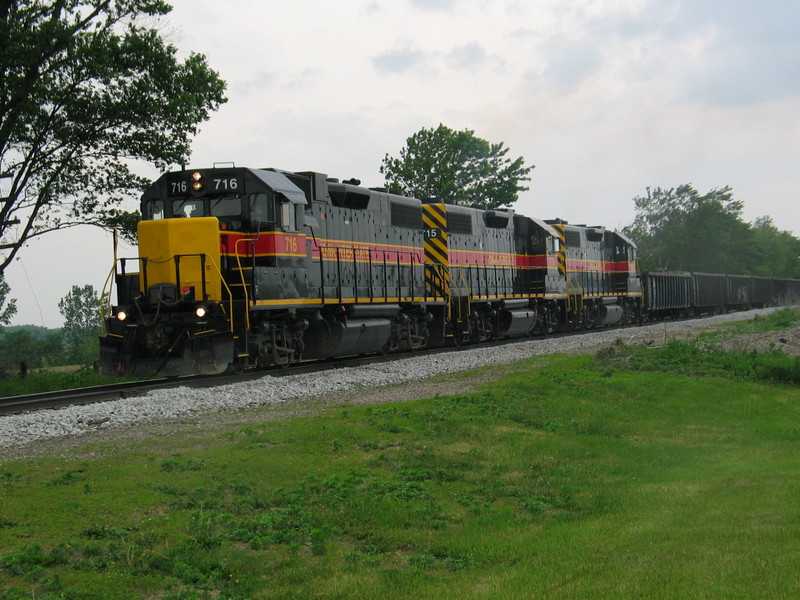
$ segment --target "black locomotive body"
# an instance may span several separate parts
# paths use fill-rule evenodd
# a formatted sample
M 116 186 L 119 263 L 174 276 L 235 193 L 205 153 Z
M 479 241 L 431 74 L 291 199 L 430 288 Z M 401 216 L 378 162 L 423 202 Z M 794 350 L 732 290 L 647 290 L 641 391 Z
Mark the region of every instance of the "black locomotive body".
M 569 329 L 614 325 L 672 313 L 679 308 L 660 300 L 663 277 L 639 278 L 635 243 L 622 234 L 599 227 L 574 226 L 559 220 L 547 222 L 502 210 L 483 210 L 399 196 L 352 181 L 339 182 L 319 173 L 231 167 L 165 173 L 142 196 L 138 257 L 115 261 L 116 302 L 104 320 L 100 362 L 107 375 L 174 376 L 274 365 L 288 365 L 300 360 L 406 350 Z M 758 298 L 792 292 L 794 282 L 724 280 L 727 295 L 753 302 Z M 694 310 L 704 287 L 696 281 L 684 310 Z
M 445 304 L 446 298 L 426 295 L 421 202 L 330 180 L 318 173 L 287 173 L 264 169 L 209 169 L 165 174 L 143 195 L 142 203 L 143 220 L 139 225 L 140 257 L 117 261 L 118 304 L 106 320 L 107 334 L 101 338 L 101 363 L 105 372 L 144 375 L 175 375 L 222 372 L 228 368 L 291 364 L 301 359 L 376 352 L 385 349 L 418 348 L 427 344 L 427 304 Z

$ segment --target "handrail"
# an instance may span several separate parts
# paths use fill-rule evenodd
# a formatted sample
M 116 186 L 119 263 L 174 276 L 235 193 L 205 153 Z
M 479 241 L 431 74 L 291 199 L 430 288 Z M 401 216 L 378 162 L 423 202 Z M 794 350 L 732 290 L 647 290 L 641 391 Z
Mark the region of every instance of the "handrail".
M 383 263 L 383 276 L 381 284 L 384 298 L 389 298 L 389 278 L 390 270 L 394 268 L 397 278 L 396 283 L 392 287 L 398 300 L 409 297 L 402 294 L 402 278 L 404 270 L 409 269 L 410 279 L 407 286 L 410 290 L 411 298 L 415 297 L 417 287 L 414 272 L 415 267 L 422 267 L 421 277 L 424 281 L 424 267 L 429 266 L 421 261 L 417 252 L 357 247 L 358 246 L 328 245 L 316 245 L 320 252 L 320 294 L 322 302 L 326 302 L 325 287 L 326 262 L 335 261 L 337 278 L 336 293 L 340 303 L 344 301 L 344 288 L 342 274 L 342 266 L 345 261 L 352 262 L 353 270 L 353 277 L 352 284 L 354 301 L 359 302 L 358 280 L 359 274 L 363 274 L 359 267 L 360 253 L 365 253 L 366 258 L 362 260 L 368 272 L 369 301 L 373 302 L 375 298 L 373 288 L 373 270 L 377 262 L 374 254 L 380 253 L 379 261 Z M 393 253 L 396 257 L 395 261 L 390 262 L 389 258 Z M 400 260 L 407 256 L 408 260 Z M 425 292 L 425 299 L 429 297 Z
M 244 276 L 244 270 L 241 264 L 241 255 L 238 247 L 241 242 L 248 242 L 253 244 L 253 255 L 254 255 L 254 251 L 256 238 L 241 238 L 236 241 L 234 247 L 234 253 L 237 263 L 237 268 L 239 272 L 242 285 L 242 289 L 244 294 L 245 306 L 249 306 L 249 299 L 248 288 Z M 249 310 L 245 310 L 245 329 L 250 329 Z M 231 299 L 231 313 L 232 311 L 232 295 L 229 288 L 229 296 Z M 254 256 L 253 256 L 253 263 L 255 263 Z M 255 273 L 253 273 L 253 278 L 255 277 Z M 254 269 L 255 264 L 253 264 Z
M 582 301 L 579 302 L 580 306 L 572 307 L 572 299 L 573 295 L 582 299 L 583 295 L 583 288 L 576 274 L 572 271 L 571 275 L 568 273 L 565 290 L 567 295 L 567 309 L 579 310 L 582 309 Z M 571 291 L 578 291 L 574 295 Z
M 101 337 L 106 335 L 106 328 L 105 324 L 106 314 L 110 314 L 112 305 L 111 302 L 111 298 L 114 282 L 114 277 L 116 274 L 116 264 L 118 259 L 115 258 L 112 266 L 105 280 L 101 291 L 100 302 Z M 106 313 L 106 309 L 108 309 L 108 313 Z
M 229 329 L 233 334 L 234 330 L 234 323 L 233 300 L 232 292 L 226 280 L 222 275 L 221 268 L 210 256 L 209 259 L 210 263 L 215 267 L 217 274 L 219 274 L 221 283 L 224 287 L 228 294 L 229 302 L 229 319 L 230 325 Z M 222 298 L 220 298 L 220 304 L 222 304 Z M 247 315 L 248 319 L 249 315 Z

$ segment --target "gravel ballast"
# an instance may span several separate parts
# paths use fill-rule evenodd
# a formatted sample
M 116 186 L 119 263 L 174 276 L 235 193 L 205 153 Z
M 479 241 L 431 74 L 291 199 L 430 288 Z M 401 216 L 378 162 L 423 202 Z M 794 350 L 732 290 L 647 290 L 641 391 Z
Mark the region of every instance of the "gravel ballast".
M 611 329 L 558 338 L 536 338 L 489 349 L 466 349 L 434 356 L 401 358 L 395 361 L 375 365 L 336 369 L 319 374 L 307 374 L 279 377 L 266 376 L 256 380 L 212 388 L 197 389 L 184 387 L 153 391 L 144 396 L 80 406 L 0 417 L 0 447 L 18 450 L 13 455 L 24 455 L 24 446 L 43 440 L 72 438 L 101 430 L 110 430 L 126 426 L 178 420 L 209 413 L 227 413 L 282 403 L 292 400 L 317 398 L 332 393 L 363 390 L 420 381 L 439 375 L 463 371 L 478 367 L 504 364 L 532 356 L 583 351 L 610 343 L 619 338 L 628 341 L 647 339 L 662 341 L 668 336 L 674 337 L 693 329 L 735 320 L 748 320 L 776 309 L 761 309 L 687 321 L 661 323 L 621 330 Z

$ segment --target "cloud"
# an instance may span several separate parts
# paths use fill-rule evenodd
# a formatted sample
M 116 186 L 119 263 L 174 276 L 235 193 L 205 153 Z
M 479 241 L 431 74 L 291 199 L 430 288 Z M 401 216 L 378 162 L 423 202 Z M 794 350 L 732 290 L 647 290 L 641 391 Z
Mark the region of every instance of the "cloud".
M 764 5 L 736 1 L 722 5 L 718 2 L 692 3 L 679 14 L 680 21 L 672 26 L 708 33 L 708 45 L 697 61 L 688 66 L 686 75 L 680 90 L 682 99 L 689 101 L 703 101 L 718 105 L 751 105 L 800 94 L 800 39 L 797 35 L 797 27 L 800 22 L 800 5 L 796 2 L 775 2 Z
M 482 47 L 476 42 L 472 42 L 465 45 L 454 48 L 447 54 L 448 63 L 454 68 L 471 67 L 479 65 L 485 61 L 487 57 L 486 53 Z
M 719 106 L 753 105 L 800 94 L 800 60 L 780 62 L 785 58 L 785 54 L 774 49 L 761 47 L 761 48 L 713 48 L 695 64 L 689 65 L 679 88 L 679 100 L 693 102 L 703 102 Z
M 500 57 L 488 54 L 481 44 L 475 41 L 454 47 L 447 51 L 426 52 L 410 44 L 406 43 L 396 48 L 382 53 L 372 58 L 372 64 L 379 72 L 397 74 L 423 69 L 435 69 L 441 73 L 443 69 L 453 71 L 474 70 L 479 68 L 490 67 L 500 70 L 505 69 L 506 61 Z
M 753 105 L 800 94 L 800 39 L 797 35 L 797 27 L 800 22 L 800 3 L 791 0 L 756 3 L 745 0 L 709 0 L 676 4 L 664 0 L 650 3 L 636 15 L 617 20 L 601 21 L 594 24 L 593 32 L 599 35 L 610 33 L 623 40 L 648 39 L 666 49 L 683 50 L 692 45 L 694 51 L 683 54 L 680 63 L 666 74 L 673 78 L 675 98 L 681 102 L 696 102 L 719 106 Z
M 454 8 L 455 0 L 411 0 L 411 5 L 417 9 L 427 11 L 444 11 L 449 12 Z
M 261 93 L 270 88 L 275 84 L 276 78 L 276 73 L 262 70 L 257 70 L 252 76 L 245 80 L 241 80 L 234 82 L 232 86 L 235 93 L 240 93 L 244 95 L 248 95 L 254 93 Z
M 504 68 L 506 61 L 496 56 L 490 56 L 482 46 L 476 42 L 471 42 L 464 45 L 456 47 L 447 52 L 445 56 L 448 67 L 455 69 L 473 69 L 489 65 L 498 68 Z
M 405 46 L 382 53 L 372 59 L 374 67 L 379 71 L 390 73 L 402 73 L 407 72 L 421 65 L 427 58 L 427 54 L 416 48 L 406 44 Z
M 547 67 L 543 74 L 547 82 L 568 88 L 574 88 L 578 86 L 598 68 L 601 62 L 598 44 L 593 40 L 572 42 L 557 40 L 550 44 L 547 50 Z

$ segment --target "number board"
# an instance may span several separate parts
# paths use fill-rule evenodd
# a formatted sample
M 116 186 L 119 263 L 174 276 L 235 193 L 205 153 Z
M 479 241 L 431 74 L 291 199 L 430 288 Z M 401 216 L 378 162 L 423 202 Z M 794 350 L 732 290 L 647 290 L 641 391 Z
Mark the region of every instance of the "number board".
M 213 194 L 240 194 L 244 192 L 244 180 L 241 172 L 225 170 L 188 170 L 168 174 L 166 180 L 167 196 L 183 196 Z M 201 179 L 197 182 L 192 178 L 193 173 L 198 173 L 202 175 Z M 198 182 L 202 187 L 197 190 L 192 186 Z

